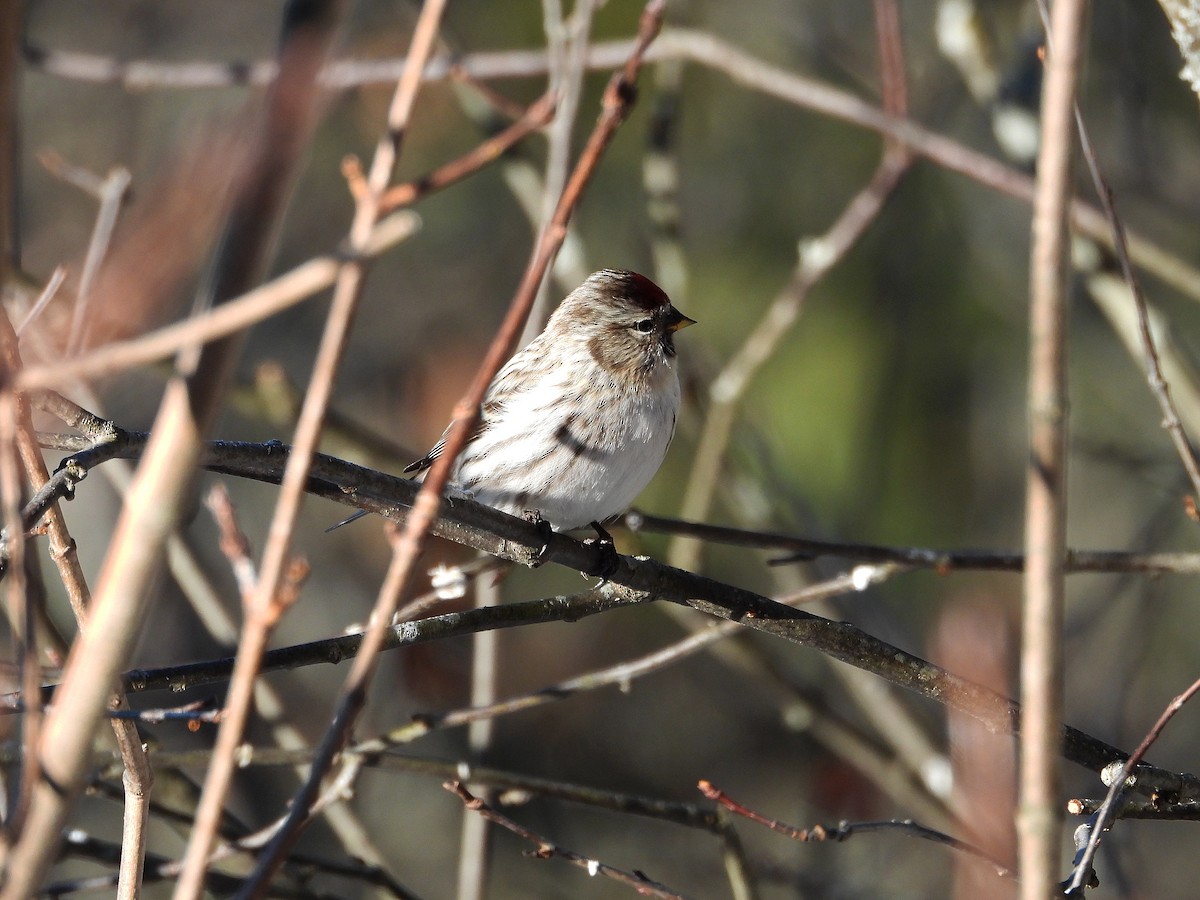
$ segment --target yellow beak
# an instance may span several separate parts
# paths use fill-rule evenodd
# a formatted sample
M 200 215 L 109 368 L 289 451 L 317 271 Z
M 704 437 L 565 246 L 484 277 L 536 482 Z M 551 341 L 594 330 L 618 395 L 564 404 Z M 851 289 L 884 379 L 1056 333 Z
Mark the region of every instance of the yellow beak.
M 680 313 L 672 307 L 672 314 L 668 325 L 667 330 L 672 333 L 697 323 L 696 321 Z

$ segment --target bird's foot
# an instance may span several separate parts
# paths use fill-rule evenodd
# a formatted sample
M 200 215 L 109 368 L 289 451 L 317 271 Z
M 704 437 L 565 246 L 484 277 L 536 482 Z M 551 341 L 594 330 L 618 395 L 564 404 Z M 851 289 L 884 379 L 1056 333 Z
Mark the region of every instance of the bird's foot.
M 475 500 L 475 495 L 473 491 L 462 487 L 454 482 L 447 482 L 443 492 L 444 496 L 450 501 L 459 500 Z
M 553 533 L 553 526 L 536 510 L 525 511 L 524 518 L 537 528 L 542 543 L 530 565 L 534 568 L 538 568 L 546 562 L 550 548 L 550 543 Z
M 600 577 L 604 583 L 618 570 L 620 563 L 619 555 L 616 551 L 613 539 L 607 530 L 602 527 L 600 523 L 595 521 L 589 524 L 596 533 L 597 537 L 584 540 L 584 545 L 596 547 L 598 551 L 598 562 L 587 574 L 594 577 Z

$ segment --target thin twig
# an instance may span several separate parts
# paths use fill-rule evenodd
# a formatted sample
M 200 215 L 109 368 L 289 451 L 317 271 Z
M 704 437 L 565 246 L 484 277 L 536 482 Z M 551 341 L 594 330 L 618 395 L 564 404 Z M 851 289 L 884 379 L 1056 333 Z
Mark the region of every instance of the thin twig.
M 86 341 L 89 307 L 94 283 L 101 264 L 106 256 L 117 218 L 132 180 L 131 172 L 122 167 L 116 167 L 101 181 L 98 194 L 99 206 L 81 273 L 66 348 L 66 355 L 73 356 Z
M 585 870 L 591 876 L 602 875 L 634 889 L 638 894 L 670 900 L 684 900 L 681 895 L 637 872 L 628 872 L 584 856 L 555 844 L 499 813 L 481 800 L 473 796 L 459 781 L 444 783 L 444 788 L 459 797 L 467 809 L 474 812 L 523 839 L 535 845 L 536 849 L 528 854 L 537 859 L 562 859 Z
M 44 288 L 15 329 L 15 332 L 19 338 L 33 321 L 34 322 L 45 309 L 54 297 L 64 281 L 66 276 L 66 269 L 59 265 L 52 273 Z
M 240 332 L 319 293 L 335 282 L 341 262 L 337 255 L 314 258 L 264 284 L 199 315 L 128 340 L 111 342 L 74 359 L 27 367 L 20 375 L 19 386 L 25 390 L 68 386 L 77 379 L 101 377 L 168 358 L 185 348 L 208 342 Z M 411 236 L 420 224 L 412 213 L 402 211 L 379 223 L 366 246 L 357 252 L 363 257 L 374 257 Z
M 1125 283 L 1133 300 L 1137 323 L 1137 329 L 1147 381 L 1162 413 L 1162 427 L 1167 431 L 1192 486 L 1194 498 L 1200 502 L 1200 460 L 1184 428 L 1171 393 L 1171 386 L 1164 374 L 1162 362 L 1152 326 L 1147 303 L 1131 259 L 1123 221 L 1118 214 L 1112 190 L 1100 168 L 1098 159 L 1084 123 L 1081 111 L 1076 103 L 1074 107 L 1074 115 L 1083 157 L 1087 165 L 1103 211 L 1110 225 L 1112 246 Z
M 486 819 L 477 816 L 465 815 L 460 827 L 460 846 L 457 885 L 457 900 L 483 900 L 487 895 L 487 883 L 491 850 L 491 830 Z M 471 637 L 470 703 L 474 708 L 494 705 L 497 697 L 498 659 L 499 648 L 498 631 L 480 631 Z M 467 745 L 468 765 L 479 765 L 486 757 L 491 747 L 495 729 L 495 717 L 485 716 L 473 719 L 468 724 Z M 496 581 L 477 579 L 474 584 L 475 608 L 486 608 L 498 605 L 502 599 Z M 481 792 L 481 799 L 489 803 L 494 797 L 487 786 L 470 785 L 472 789 Z
M 219 536 L 219 548 L 228 561 L 233 572 L 244 603 L 250 598 L 257 579 L 251 554 L 251 546 L 248 538 L 240 528 L 232 501 L 225 486 L 218 482 L 209 491 L 206 498 L 206 504 L 218 528 Z
M 808 294 L 857 243 L 870 224 L 874 222 L 911 161 L 906 152 L 888 148 L 868 184 L 857 193 L 825 235 L 801 241 L 797 266 L 790 280 L 737 351 L 713 381 L 709 390 L 710 402 L 681 507 L 681 518 L 696 521 L 703 520 L 709 511 L 728 443 L 740 409 L 740 401 L 755 375 L 770 358 L 800 314 Z M 671 544 L 670 563 L 684 569 L 695 570 L 699 565 L 701 544 L 679 538 Z
M 1200 678 L 1168 704 L 1142 741 L 1112 780 L 1104 802 L 1094 816 L 1094 821 L 1089 824 L 1088 840 L 1084 849 L 1077 859 L 1070 878 L 1066 884 L 1068 894 L 1076 893 L 1080 896 L 1090 883 L 1094 874 L 1092 864 L 1102 836 L 1119 813 L 1124 815 L 1121 805 L 1121 797 L 1130 784 L 1130 777 L 1138 764 L 1161 735 L 1167 724 L 1200 689 Z
M 769 561 L 771 565 L 783 565 L 826 558 L 834 558 L 875 563 L 895 563 L 922 569 L 931 569 L 941 574 L 965 570 L 1021 572 L 1026 564 L 1022 552 L 999 550 L 950 550 L 935 548 L 894 546 L 816 539 L 776 532 L 687 521 L 631 511 L 619 521 L 632 531 L 669 534 L 682 534 L 713 543 L 762 549 L 785 549 L 797 552 Z M 1117 551 L 1067 549 L 1063 567 L 1068 574 L 1104 572 L 1193 575 L 1200 574 L 1200 554 L 1192 553 Z
M 1175 802 L 1164 798 L 1119 798 L 1115 803 L 1114 819 L 1158 820 L 1169 821 L 1200 821 L 1200 801 L 1192 800 Z M 1068 814 L 1076 816 L 1095 816 L 1108 800 L 1108 795 L 1102 800 L 1087 798 L 1073 798 L 1067 802 L 1066 807 Z M 1097 823 L 1085 823 L 1089 830 L 1089 836 Z
M 652 0 L 643 12 L 637 45 L 621 73 L 613 77 L 604 96 L 602 114 L 564 192 L 550 228 L 538 246 L 507 315 L 465 397 L 456 405 L 454 421 L 447 433 L 444 450 L 426 476 L 414 502 L 413 509 L 398 540 L 358 655 L 346 682 L 333 719 L 314 759 L 310 780 L 293 800 L 289 824 L 263 855 L 242 896 L 262 887 L 281 857 L 297 838 L 301 827 L 306 824 L 316 788 L 360 712 L 391 617 L 409 581 L 424 542 L 438 516 L 442 491 L 453 463 L 478 418 L 484 394 L 496 372 L 510 354 L 541 278 L 566 231 L 566 225 L 603 153 L 629 109 L 642 56 L 660 28 L 663 2 Z M 422 8 L 422 16 L 441 7 L 431 3 Z
M 555 95 L 550 91 L 531 104 L 517 121 L 499 133 L 485 140 L 468 153 L 415 180 L 389 188 L 380 200 L 381 213 L 385 214 L 403 206 L 411 205 L 431 193 L 455 183 L 498 159 L 528 135 L 556 117 Z
M 991 866 L 999 877 L 1012 880 L 1016 877 L 1014 872 L 973 844 L 909 820 L 901 821 L 841 823 L 834 827 L 819 825 L 808 828 L 800 828 L 766 816 L 737 802 L 706 779 L 697 784 L 704 796 L 736 814 L 799 842 L 843 842 L 855 834 L 897 830 L 906 835 L 933 842 L 967 854 Z
M 367 271 L 364 261 L 346 263 L 340 270 L 329 315 L 314 364 L 314 370 L 296 428 L 296 451 L 289 457 L 251 606 L 264 609 L 270 604 L 281 577 L 332 392 L 336 374 L 365 283 Z M 363 196 L 358 197 L 347 243 L 354 249 L 364 247 L 379 217 L 381 199 L 390 182 L 406 135 L 421 82 L 421 72 L 434 47 L 446 2 L 433 0 L 423 5 L 410 44 L 408 63 L 398 82 L 388 112 L 386 130 L 377 143 Z M 228 714 L 217 740 L 225 758 L 216 757 L 205 789 L 212 797 L 211 815 L 218 813 L 232 779 L 235 749 L 240 742 L 251 703 L 254 679 L 266 647 L 265 634 L 259 629 L 244 632 L 231 687 Z M 329 763 L 313 766 L 278 834 L 272 840 L 238 894 L 239 898 L 260 897 L 305 822 Z M 395 605 L 371 625 L 373 634 L 385 629 Z
M 27 402 L 13 387 L 20 360 L 17 350 L 17 339 L 6 310 L 0 307 L 0 478 L 0 517 L 6 538 L 7 562 L 4 611 L 8 620 L 13 642 L 13 657 L 17 662 L 20 683 L 23 692 L 40 679 L 39 657 L 31 592 L 27 590 L 27 554 L 33 551 L 20 520 L 24 488 L 18 448 L 19 433 L 24 425 L 27 432 L 31 429 Z M 42 725 L 42 708 L 38 698 L 30 697 L 29 713 L 22 723 L 21 740 L 24 752 L 14 798 L 14 806 L 5 818 L 5 844 L 19 833 L 29 807 L 34 788 L 42 778 L 37 752 L 37 745 Z
M 1031 203 L 1034 193 L 1034 181 L 1022 172 L 908 120 L 897 119 L 848 92 L 816 80 L 766 64 L 722 39 L 698 30 L 672 28 L 665 31 L 645 56 L 648 63 L 677 58 L 724 74 L 743 87 L 894 138 L 916 154 L 1003 193 Z M 27 62 L 59 77 L 122 85 L 133 92 L 156 88 L 206 88 L 244 84 L 268 84 L 276 70 L 272 62 L 234 63 L 131 61 L 26 47 Z M 550 65 L 545 50 L 518 50 L 432 58 L 423 76 L 433 82 L 462 72 L 475 79 L 528 78 L 546 74 Z M 1147 239 L 1129 234 L 1130 253 L 1135 262 L 1187 296 L 1200 300 L 1200 271 Z M 342 61 L 331 64 L 322 77 L 327 88 L 345 90 L 368 84 L 394 83 L 405 63 L 404 58 L 366 61 Z M 1072 226 L 1109 247 L 1112 233 L 1103 212 L 1078 200 L 1071 205 Z M 592 43 L 585 57 L 590 70 L 610 70 L 622 66 L 633 46 L 632 40 Z
M 1084 1 L 1056 0 L 1047 40 L 1049 47 L 1042 103 L 1041 133 L 1030 269 L 1029 453 L 1026 473 L 1025 568 L 1020 675 L 1023 707 L 1020 740 L 1018 851 L 1022 898 L 1044 900 L 1056 888 L 1061 821 L 1059 755 L 1062 725 L 1063 683 L 1062 641 L 1066 523 L 1067 408 L 1066 351 L 1069 261 L 1068 213 L 1071 195 L 1072 113 L 1080 60 Z
M 568 21 L 563 21 L 561 0 L 543 0 L 543 21 L 547 39 L 547 55 L 550 62 L 549 83 L 560 99 L 558 113 L 547 132 L 548 148 L 539 214 L 536 219 L 538 240 L 551 222 L 569 173 L 572 150 L 572 138 L 579 110 L 586 56 L 597 0 L 578 0 Z M 548 316 L 550 279 L 543 278 L 526 322 L 518 345 L 525 345 L 541 331 Z

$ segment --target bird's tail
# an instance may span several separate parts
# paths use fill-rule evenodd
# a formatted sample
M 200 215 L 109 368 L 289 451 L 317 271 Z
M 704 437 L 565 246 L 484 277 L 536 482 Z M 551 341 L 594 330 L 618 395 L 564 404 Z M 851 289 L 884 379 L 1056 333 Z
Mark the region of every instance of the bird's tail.
M 368 511 L 364 510 L 359 510 L 348 517 L 332 525 L 325 529 L 325 533 L 329 533 L 362 517 L 368 514 Z

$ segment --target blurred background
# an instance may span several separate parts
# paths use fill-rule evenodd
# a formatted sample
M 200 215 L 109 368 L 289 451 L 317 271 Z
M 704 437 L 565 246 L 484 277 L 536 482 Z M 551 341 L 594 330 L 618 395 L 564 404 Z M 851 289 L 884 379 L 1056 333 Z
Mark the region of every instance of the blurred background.
M 1028 205 L 926 160 L 917 160 L 860 242 L 804 300 L 801 313 L 741 397 L 706 521 L 839 540 L 941 548 L 1019 549 L 1023 540 Z M 907 817 L 970 838 L 1011 863 L 1012 745 L 808 650 L 756 635 L 743 635 L 640 680 L 498 719 L 485 764 L 522 776 L 705 805 L 695 783 L 706 778 L 763 814 L 802 826 Z M 686 402 L 670 457 L 637 506 L 660 516 L 679 514 L 716 378 L 792 278 L 800 241 L 821 235 L 871 176 L 883 147 L 877 134 L 743 87 L 714 66 L 675 59 L 646 66 L 637 103 L 588 189 L 548 295 L 554 303 L 586 273 L 605 266 L 637 269 L 656 279 L 697 326 L 679 336 Z M 29 2 L 20 118 L 22 268 L 39 284 L 60 264 L 76 279 L 96 220 L 96 202 L 41 162 L 47 150 L 99 176 L 127 168 L 132 184 L 113 239 L 117 248 L 171 191 L 202 207 L 206 198 L 179 174 L 215 134 L 228 134 L 260 88 L 98 84 L 54 73 L 54 52 L 128 61 L 248 63 L 272 58 L 283 2 Z M 437 440 L 508 305 L 528 258 L 541 208 L 548 143 L 540 134 L 471 178 L 419 201 L 420 232 L 375 263 L 338 382 L 326 451 L 394 472 Z M 1128 228 L 1190 265 L 1196 265 L 1200 118 L 1166 20 L 1157 5 L 1117 2 L 1094 7 L 1079 103 Z M 1080 275 L 1071 312 L 1070 546 L 1089 549 L 1192 550 L 1195 526 L 1184 513 L 1185 481 L 1142 373 Z M 1068 581 L 1067 721 L 1117 746 L 1134 747 L 1165 703 L 1195 678 L 1193 584 L 1178 576 L 1076 575 Z M 1037 118 L 1039 21 L 1033 4 L 1005 0 L 975 13 L 967 3 L 899 3 L 910 118 L 960 143 L 1028 172 L 1010 137 Z M 1016 574 L 914 572 L 817 609 L 1013 696 L 1020 582 Z M 736 824 L 763 897 L 1007 896 L 986 871 L 899 833 L 863 835 L 844 843 L 799 844 L 742 820 Z M 873 5 L 770 0 L 745 5 L 671 0 L 665 29 L 702 31 L 771 66 L 882 103 Z M 701 830 L 530 794 L 507 813 L 554 842 L 697 897 L 730 897 L 719 839 Z M 454 897 L 462 808 L 436 775 L 368 767 L 350 804 L 394 876 L 422 898 Z M 339 247 L 354 211 L 339 164 L 348 153 L 370 160 L 394 85 L 384 81 L 332 90 L 280 239 L 277 272 Z M 582 621 L 500 633 L 497 695 L 507 697 L 656 650 L 704 624 L 699 614 L 645 606 Z M 338 634 L 366 617 L 391 552 L 375 517 L 325 535 L 346 509 L 311 498 L 296 542 L 314 574 L 275 636 L 276 647 Z M 241 360 L 238 389 L 218 437 L 291 441 L 287 404 L 264 407 L 264 384 L 305 389 L 327 302 L 320 296 L 253 329 Z M 464 638 L 387 654 L 359 739 L 468 703 L 470 644 Z M 1098 897 L 1189 896 L 1187 825 L 1126 821 L 1102 845 Z M 467 151 L 506 121 L 477 88 L 440 79 L 422 89 L 396 180 L 412 179 Z M 546 48 L 545 3 L 459 0 L 446 13 L 443 50 L 461 57 Z M 487 897 L 618 897 L 629 890 L 554 861 L 529 860 L 516 837 L 496 835 Z M 227 655 L 232 645 L 209 632 L 175 581 L 164 576 L 134 664 L 147 667 Z M 708 545 L 689 562 L 709 576 L 775 597 L 848 569 L 849 562 L 768 566 L 779 553 Z M 359 61 L 400 58 L 407 48 L 417 5 L 356 2 L 337 57 Z M 323 666 L 265 676 L 308 744 L 322 735 L 344 672 Z M 75 399 L 131 429 L 148 428 L 160 398 L 165 369 L 147 369 L 101 381 Z M 155 306 L 112 311 L 91 342 L 143 331 L 186 314 L 209 243 L 201 228 L 191 261 Z M 65 509 L 87 570 L 95 577 L 120 501 L 94 474 Z M 230 812 L 252 829 L 276 818 L 298 783 L 290 768 L 251 767 L 240 774 Z M 1147 297 L 1166 317 L 1185 362 L 1200 328 L 1198 295 L 1145 275 Z M 202 507 L 184 537 L 229 613 L 238 617 L 237 589 Z M 584 590 L 579 574 L 547 567 L 511 573 L 498 588 L 510 601 Z M 1195 771 L 1200 721 L 1185 709 L 1150 755 L 1157 766 Z M 224 478 L 251 541 L 261 549 L 276 489 Z M 596 8 L 589 39 L 599 45 L 633 36 L 641 4 L 613 0 Z M 450 728 L 398 749 L 402 755 L 455 762 L 467 754 L 465 730 Z M 571 148 L 577 153 L 596 117 L 607 70 L 584 76 Z M 165 752 L 207 747 L 215 728 L 148 727 L 147 740 Z M 97 796 L 85 801 L 79 827 L 119 841 L 120 805 Z M 679 560 L 667 536 L 614 528 L 620 550 Z M 488 79 L 489 88 L 525 105 L 547 89 L 546 74 Z M 331 861 L 355 855 L 320 821 L 304 836 L 303 850 Z M 309 887 L 320 896 L 371 896 L 361 881 L 317 873 Z M 150 852 L 178 857 L 188 830 L 158 822 Z M 1067 766 L 1064 797 L 1101 795 L 1095 775 Z M 108 871 L 97 861 L 69 859 L 56 879 Z M 465 548 L 435 545 L 427 564 L 468 561 Z M 47 314 L 49 358 L 69 306 Z M 52 614 L 69 633 L 71 612 L 56 594 Z M 248 739 L 270 745 L 271 729 L 256 720 Z M 151 695 L 144 703 L 171 705 L 180 697 Z M 187 245 L 186 227 L 162 242 Z

